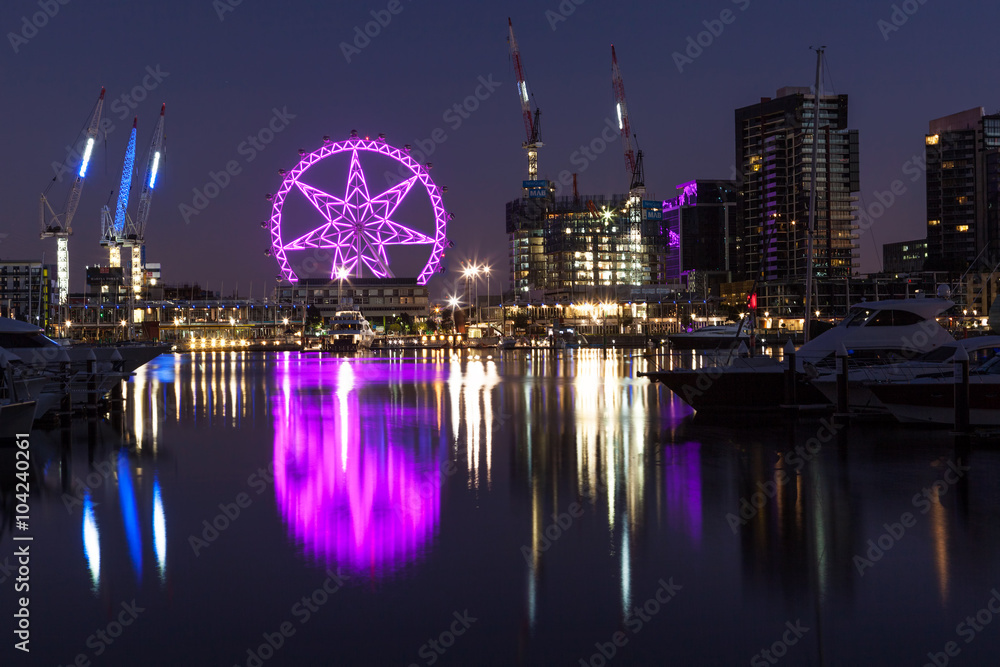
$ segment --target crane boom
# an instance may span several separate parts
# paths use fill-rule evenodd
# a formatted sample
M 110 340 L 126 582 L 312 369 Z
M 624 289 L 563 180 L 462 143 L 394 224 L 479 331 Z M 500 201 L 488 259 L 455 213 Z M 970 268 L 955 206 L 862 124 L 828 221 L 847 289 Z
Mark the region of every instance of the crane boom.
M 522 113 L 526 131 L 526 142 L 529 143 L 537 139 L 534 128 L 530 104 L 530 99 L 528 94 L 520 51 L 515 38 L 511 20 L 512 19 L 508 18 L 509 32 L 509 42 L 511 57 L 514 65 L 515 73 L 517 80 L 517 92 L 522 109 Z
M 164 134 L 165 112 L 165 102 L 161 107 L 161 113 L 154 130 L 147 157 L 146 166 L 136 214 L 126 230 L 124 244 L 131 247 L 131 298 L 142 291 L 145 273 L 144 258 L 144 237 L 149 217 L 151 200 L 156 184 L 159 169 L 165 154 Z
M 99 97 L 91 116 L 86 133 L 86 141 L 84 151 L 79 169 L 60 220 L 60 216 L 56 215 L 48 222 L 42 221 L 43 234 L 42 238 L 50 237 L 61 231 L 67 234 L 71 233 L 71 223 L 79 204 L 86 174 L 99 131 L 99 127 L 105 94 L 105 89 L 102 87 Z
M 632 135 L 625 95 L 623 78 L 618 63 L 614 46 L 612 44 L 612 85 L 616 108 L 616 112 L 624 149 L 626 167 L 630 177 L 630 191 L 644 190 L 644 181 L 641 150 L 637 155 L 632 144 Z
M 106 205 L 102 209 L 102 229 L 101 244 L 109 247 L 109 266 L 116 267 L 120 266 L 120 247 L 125 225 L 126 213 L 134 168 L 135 149 L 137 130 L 137 116 L 134 121 L 124 159 L 114 218 Z
M 100 119 L 103 108 L 105 90 L 103 86 L 87 127 L 85 147 L 75 181 L 68 196 L 66 204 L 61 215 L 54 212 L 44 192 L 40 195 L 39 218 L 42 239 L 55 237 L 57 241 L 57 269 L 58 303 L 65 306 L 68 298 L 69 280 L 69 261 L 68 238 L 72 232 L 71 223 L 80 202 L 84 181 L 99 131 Z M 46 211 L 53 215 L 46 221 Z
M 144 242 L 144 235 L 149 215 L 152 193 L 155 187 L 159 168 L 164 156 L 164 134 L 165 102 L 161 107 L 160 117 L 154 129 L 153 136 L 147 156 L 146 169 L 139 199 L 138 208 L 135 219 L 129 227 L 126 236 L 140 242 Z
M 520 52 L 513 30 L 511 19 L 508 17 L 509 35 L 508 40 L 512 62 L 514 66 L 517 83 L 516 88 L 522 111 L 526 134 L 526 141 L 521 145 L 528 153 L 528 178 L 534 181 L 537 177 L 538 169 L 537 160 L 538 148 L 544 146 L 540 140 L 540 110 L 536 108 L 533 117 L 531 109 L 531 99 L 529 95 Z

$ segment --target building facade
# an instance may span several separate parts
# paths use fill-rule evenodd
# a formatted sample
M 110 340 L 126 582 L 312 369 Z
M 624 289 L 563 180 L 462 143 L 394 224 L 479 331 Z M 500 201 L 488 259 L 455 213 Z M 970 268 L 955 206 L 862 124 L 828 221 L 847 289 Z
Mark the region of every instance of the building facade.
M 510 274 L 510 289 L 517 296 L 536 290 L 566 290 L 571 293 L 621 285 L 645 285 L 653 283 L 659 243 L 667 239 L 661 226 L 662 214 L 660 201 L 644 200 L 626 195 L 587 195 L 556 198 L 548 181 L 524 181 L 522 198 L 506 203 L 506 228 L 509 240 Z
M 43 264 L 39 261 L 0 260 L 0 314 L 6 317 L 30 322 L 48 330 L 56 323 L 56 272 L 54 266 Z
M 914 240 L 883 244 L 883 263 L 882 272 L 889 274 L 906 274 L 922 272 L 927 258 L 928 250 L 926 239 L 918 239 Z
M 809 88 L 789 87 L 778 90 L 776 99 L 764 98 L 758 103 L 735 110 L 736 165 L 740 191 L 741 231 L 734 244 L 737 267 L 734 278 L 770 282 L 783 308 L 801 308 L 805 279 L 810 267 L 817 282 L 847 280 L 861 264 L 856 240 L 857 194 L 859 190 L 859 132 L 848 128 L 848 95 L 820 95 L 818 103 L 818 114 L 815 217 L 812 267 L 807 266 L 807 236 L 812 185 L 813 131 L 817 100 Z
M 656 244 L 666 252 L 657 256 L 659 268 L 657 274 L 665 284 L 680 283 L 691 271 L 727 273 L 733 270 L 736 261 L 732 251 L 739 223 L 739 190 L 735 181 L 717 180 L 695 180 L 677 186 L 678 196 L 662 202 L 662 222 L 669 236 L 667 243 Z
M 307 306 L 313 306 L 324 319 L 332 317 L 338 310 L 360 310 L 373 326 L 405 314 L 416 319 L 425 319 L 429 314 L 429 294 L 427 285 L 419 285 L 413 278 L 365 278 L 340 281 L 325 279 L 303 279 L 294 284 L 282 284 L 275 289 L 278 303 L 302 303 Z
M 962 271 L 977 260 L 985 266 L 995 264 L 1000 257 L 1000 146 L 1000 114 L 986 115 L 981 106 L 930 121 L 928 133 L 925 137 L 928 266 L 940 270 Z

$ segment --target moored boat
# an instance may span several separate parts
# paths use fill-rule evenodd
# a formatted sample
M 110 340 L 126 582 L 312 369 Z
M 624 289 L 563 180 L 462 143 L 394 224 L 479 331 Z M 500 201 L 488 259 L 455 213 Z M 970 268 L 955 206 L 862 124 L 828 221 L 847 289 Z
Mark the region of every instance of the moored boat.
M 841 322 L 799 348 L 796 353 L 796 402 L 801 405 L 827 405 L 830 401 L 808 381 L 823 370 L 835 368 L 837 351 L 843 346 L 853 358 L 903 361 L 956 341 L 935 319 L 954 305 L 950 300 L 938 298 L 916 298 L 855 304 Z M 696 410 L 777 409 L 785 402 L 785 365 L 772 357 L 745 358 L 731 353 L 720 366 L 689 370 L 669 370 L 640 374 L 662 383 Z
M 923 378 L 904 382 L 874 383 L 869 386 L 871 391 L 896 419 L 904 423 L 920 423 L 940 425 L 952 425 L 955 419 L 955 399 L 956 381 L 953 374 L 945 377 Z M 969 423 L 973 426 L 1000 426 L 1000 357 L 996 357 L 969 373 Z

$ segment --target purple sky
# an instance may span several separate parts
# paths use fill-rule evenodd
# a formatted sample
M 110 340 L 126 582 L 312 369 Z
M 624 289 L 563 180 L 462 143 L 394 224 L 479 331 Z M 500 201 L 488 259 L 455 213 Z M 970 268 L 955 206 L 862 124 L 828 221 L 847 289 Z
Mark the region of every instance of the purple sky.
M 730 178 L 733 162 L 733 111 L 785 86 L 811 84 L 815 61 L 809 45 L 827 45 L 826 90 L 850 95 L 850 127 L 860 129 L 862 204 L 870 205 L 898 179 L 907 189 L 860 239 L 863 271 L 878 270 L 882 243 L 924 236 L 924 179 L 911 180 L 910 158 L 922 155 L 928 120 L 978 105 L 996 112 L 998 101 L 989 67 L 1000 7 L 987 3 L 930 1 L 899 3 L 892 29 L 893 3 L 720 0 L 711 3 L 611 2 L 604 0 L 478 3 L 375 0 L 369 3 L 242 0 L 182 0 L 172 3 L 9 0 L 0 7 L 0 85 L 5 92 L 3 110 L 5 172 L 1 187 L 0 257 L 55 259 L 55 242 L 38 240 L 37 199 L 85 122 L 102 84 L 109 92 L 104 114 L 115 127 L 95 155 L 71 238 L 71 289 L 83 290 L 84 265 L 103 262 L 98 211 L 117 184 L 132 114 L 139 113 L 138 161 L 142 162 L 160 103 L 167 102 L 167 151 L 147 233 L 147 260 L 162 263 L 166 282 L 195 281 L 256 294 L 273 287 L 278 265 L 262 254 L 270 240 L 258 224 L 271 213 L 263 194 L 279 189 L 278 169 L 295 166 L 298 148 L 315 149 L 326 135 L 342 139 L 353 129 L 373 137 L 383 131 L 394 145 L 434 145 L 432 176 L 449 189 L 444 202 L 455 217 L 447 234 L 456 244 L 445 260 L 452 270 L 470 257 L 490 261 L 506 282 L 505 201 L 518 196 L 525 174 L 524 133 L 506 42 L 507 16 L 513 19 L 531 91 L 543 112 L 540 174 L 553 179 L 563 170 L 578 171 L 581 193 L 620 193 L 629 186 L 619 141 L 584 166 L 574 152 L 600 134 L 612 112 L 610 45 L 614 42 L 625 81 L 632 124 L 646 156 L 646 183 L 652 199 L 673 196 L 674 185 L 695 178 Z M 233 159 L 240 171 L 208 206 L 185 221 L 181 207 Z M 295 117 L 260 151 L 241 144 L 271 123 L 275 108 Z M 500 83 L 466 119 L 448 111 L 480 87 L 480 77 Z M 707 27 L 721 32 L 680 72 L 674 56 Z M 374 13 L 391 20 L 359 52 L 343 53 Z M 23 24 L 47 5 L 59 10 L 37 30 Z M 120 99 L 132 91 L 145 99 L 132 111 Z M 61 206 L 70 184 L 67 178 L 51 192 Z M 342 179 L 316 184 L 342 194 Z M 422 264 L 422 258 L 399 257 L 398 266 Z M 378 164 L 371 190 L 386 183 Z

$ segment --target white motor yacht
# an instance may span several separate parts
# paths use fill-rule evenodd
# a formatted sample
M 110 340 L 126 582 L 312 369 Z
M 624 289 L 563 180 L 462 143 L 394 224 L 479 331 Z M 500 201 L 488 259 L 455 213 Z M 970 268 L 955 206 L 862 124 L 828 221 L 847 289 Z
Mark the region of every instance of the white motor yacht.
M 798 348 L 796 359 L 796 389 L 798 404 L 829 404 L 828 399 L 808 381 L 823 370 L 835 368 L 837 350 L 844 346 L 852 358 L 861 360 L 904 361 L 956 341 L 935 319 L 954 305 L 952 301 L 940 298 L 915 298 L 861 303 L 852 306 L 845 320 Z M 721 366 L 689 370 L 669 370 L 641 374 L 665 385 L 696 410 L 775 409 L 784 402 L 785 365 L 770 357 L 746 357 L 732 353 Z
M 330 323 L 329 345 L 335 349 L 369 349 L 375 339 L 375 333 L 361 312 L 356 310 L 345 310 L 336 312 Z
M 885 411 L 885 407 L 869 388 L 870 383 L 908 382 L 919 378 L 952 377 L 954 370 L 954 359 L 956 352 L 963 349 L 970 361 L 970 369 L 975 369 L 1000 354 L 1000 335 L 987 335 L 958 340 L 917 356 L 913 360 L 896 363 L 870 363 L 858 364 L 850 361 L 848 372 L 848 387 L 849 405 L 852 410 L 868 410 Z M 837 404 L 837 370 L 826 370 L 812 380 L 812 384 L 822 392 L 829 402 Z

